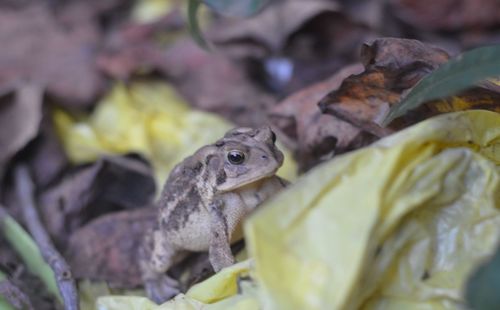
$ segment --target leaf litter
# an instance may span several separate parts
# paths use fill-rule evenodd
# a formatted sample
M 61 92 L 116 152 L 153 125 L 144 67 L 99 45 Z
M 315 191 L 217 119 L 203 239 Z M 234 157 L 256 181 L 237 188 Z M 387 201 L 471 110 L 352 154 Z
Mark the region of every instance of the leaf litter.
M 138 305 L 146 310 L 157 308 L 144 298 L 127 296 L 140 294 L 141 284 L 133 256 L 145 230 L 153 224 L 155 195 L 172 166 L 200 146 L 215 140 L 231 126 L 257 126 L 271 124 L 280 142 L 290 150 L 282 175 L 293 181 L 299 168 L 297 184 L 271 202 L 246 224 L 246 246 L 239 259 L 251 258 L 196 284 L 211 275 L 206 254 L 196 255 L 177 267 L 175 274 L 182 281 L 183 293 L 160 309 L 180 306 L 258 309 L 261 304 L 318 306 L 325 302 L 339 308 L 368 308 L 390 303 L 395 306 L 439 306 L 414 296 L 434 296 L 431 288 L 447 283 L 450 303 L 442 306 L 465 304 L 460 288 L 479 261 L 491 256 L 495 249 L 494 231 L 481 237 L 481 246 L 467 224 L 475 215 L 455 209 L 470 202 L 451 189 L 464 187 L 471 196 L 481 194 L 493 222 L 498 204 L 487 188 L 495 185 L 498 148 L 491 138 L 497 136 L 498 118 L 492 114 L 467 112 L 434 117 L 447 112 L 475 109 L 498 111 L 499 94 L 494 77 L 452 96 L 429 101 L 383 128 L 380 123 L 390 107 L 396 107 L 418 82 L 464 50 L 498 41 L 498 19 L 495 1 L 444 1 L 437 3 L 406 1 L 335 1 L 281 1 L 268 5 L 252 17 L 236 19 L 208 12 L 204 32 L 217 49 L 209 53 L 197 46 L 187 35 L 183 1 L 74 1 L 69 2 L 47 1 L 4 2 L 0 7 L 0 38 L 9 43 L 0 53 L 0 201 L 17 222 L 25 225 L 20 203 L 15 197 L 13 165 L 27 163 L 35 181 L 36 203 L 45 228 L 79 280 L 83 309 L 94 307 L 95 302 L 105 309 L 124 309 Z M 428 224 L 451 212 L 461 234 L 475 247 L 473 252 L 457 245 L 453 257 L 442 251 L 440 258 L 454 268 L 454 277 L 439 272 L 439 264 L 409 266 L 405 257 L 412 257 L 425 239 L 439 248 L 460 244 L 451 239 L 437 240 L 435 230 L 445 228 Z M 59 307 L 57 299 L 40 298 L 46 294 L 17 270 L 26 264 L 11 257 L 35 255 L 18 248 L 22 233 L 14 233 L 11 243 L 1 242 L 0 270 L 22 291 L 37 310 Z M 442 207 L 423 207 L 417 202 L 424 196 Z M 50 266 L 40 260 L 32 265 L 36 273 Z M 281 273 L 292 280 L 275 284 L 272 278 Z M 394 216 L 384 221 L 374 211 Z M 392 208 L 383 205 L 385 200 L 395 201 Z M 327 278 L 338 285 L 320 284 Z M 115 293 L 123 297 L 96 297 Z M 449 136 L 435 136 L 440 129 Z M 311 281 L 308 287 L 294 284 Z M 445 188 L 438 196 L 434 188 Z M 352 213 L 354 206 L 365 210 Z M 364 199 L 372 194 L 382 198 Z M 348 233 L 354 227 L 359 234 Z

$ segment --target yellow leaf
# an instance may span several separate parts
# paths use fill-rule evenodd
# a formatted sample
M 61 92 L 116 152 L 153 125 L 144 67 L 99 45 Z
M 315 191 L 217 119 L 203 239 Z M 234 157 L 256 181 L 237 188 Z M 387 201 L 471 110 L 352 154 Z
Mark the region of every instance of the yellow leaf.
M 382 140 L 367 148 L 339 157 L 314 169 L 300 179 L 291 187 L 264 206 L 246 223 L 245 230 L 250 256 L 254 258 L 256 277 L 263 293 L 261 302 L 275 309 L 453 309 L 463 306 L 462 287 L 472 267 L 493 253 L 500 235 L 500 169 L 500 114 L 484 111 L 470 111 L 449 114 L 433 118 Z
M 248 260 L 224 269 L 212 277 L 205 281 L 195 285 L 185 294 L 187 296 L 207 304 L 215 302 L 231 296 L 237 294 L 237 285 L 238 277 L 248 274 L 252 262 Z
M 132 10 L 132 19 L 137 22 L 144 23 L 153 22 L 165 15 L 169 12 L 175 8 L 175 0 L 137 0 Z

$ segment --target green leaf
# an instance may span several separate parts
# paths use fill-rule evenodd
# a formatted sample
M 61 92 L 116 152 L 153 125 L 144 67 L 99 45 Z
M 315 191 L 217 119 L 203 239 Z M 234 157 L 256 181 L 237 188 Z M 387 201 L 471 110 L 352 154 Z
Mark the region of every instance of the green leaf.
M 14 308 L 10 303 L 5 300 L 5 298 L 0 295 L 0 309 L 5 310 L 14 310 Z M 0 271 L 0 282 L 1 282 L 6 279 L 7 279 L 6 275 Z
M 248 17 L 257 13 L 261 10 L 268 4 L 273 0 L 203 0 L 204 3 L 215 11 L 221 14 L 225 15 L 243 17 Z
M 449 96 L 461 90 L 463 90 L 487 78 L 500 75 L 500 45 L 493 45 L 472 50 L 464 53 L 457 58 L 450 61 L 443 65 L 421 80 L 408 94 L 401 102 L 393 106 L 382 123 L 384 126 L 388 124 L 394 119 L 406 113 L 406 111 L 413 109 L 425 102 Z
M 496 254 L 491 259 L 491 260 L 480 266 L 472 275 L 467 282 L 465 294 L 465 298 L 470 309 L 493 310 L 500 309 L 500 296 L 499 292 L 500 284 L 500 249 L 497 249 Z
M 44 260 L 36 244 L 31 237 L 13 218 L 6 214 L 1 216 L 0 217 L 0 231 L 2 232 L 6 239 L 14 249 L 21 257 L 30 272 L 39 277 L 45 285 L 48 291 L 61 300 L 61 299 L 53 271 L 50 267 Z
M 15 309 L 5 298 L 0 295 L 0 309 L 5 310 L 15 310 Z
M 192 37 L 199 46 L 206 50 L 210 50 L 210 45 L 205 39 L 200 28 L 198 21 L 197 15 L 199 7 L 201 3 L 199 0 L 188 0 L 188 19 L 189 29 Z

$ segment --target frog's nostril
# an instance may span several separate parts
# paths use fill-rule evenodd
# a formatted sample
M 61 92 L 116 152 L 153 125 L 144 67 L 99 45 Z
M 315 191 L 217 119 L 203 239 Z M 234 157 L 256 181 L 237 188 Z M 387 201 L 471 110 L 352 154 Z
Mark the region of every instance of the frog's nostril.
M 265 155 L 262 155 L 261 157 L 262 159 L 266 159 L 269 158 Z

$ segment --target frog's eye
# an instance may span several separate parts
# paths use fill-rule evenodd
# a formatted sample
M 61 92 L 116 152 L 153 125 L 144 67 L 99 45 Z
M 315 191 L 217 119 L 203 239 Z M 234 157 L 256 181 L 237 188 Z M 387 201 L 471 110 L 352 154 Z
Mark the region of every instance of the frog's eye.
M 228 152 L 227 157 L 228 160 L 231 164 L 238 165 L 243 163 L 245 159 L 245 154 L 242 152 L 237 150 L 233 150 Z
M 276 135 L 272 130 L 271 132 L 271 136 L 272 134 L 271 138 L 273 143 L 276 143 Z

